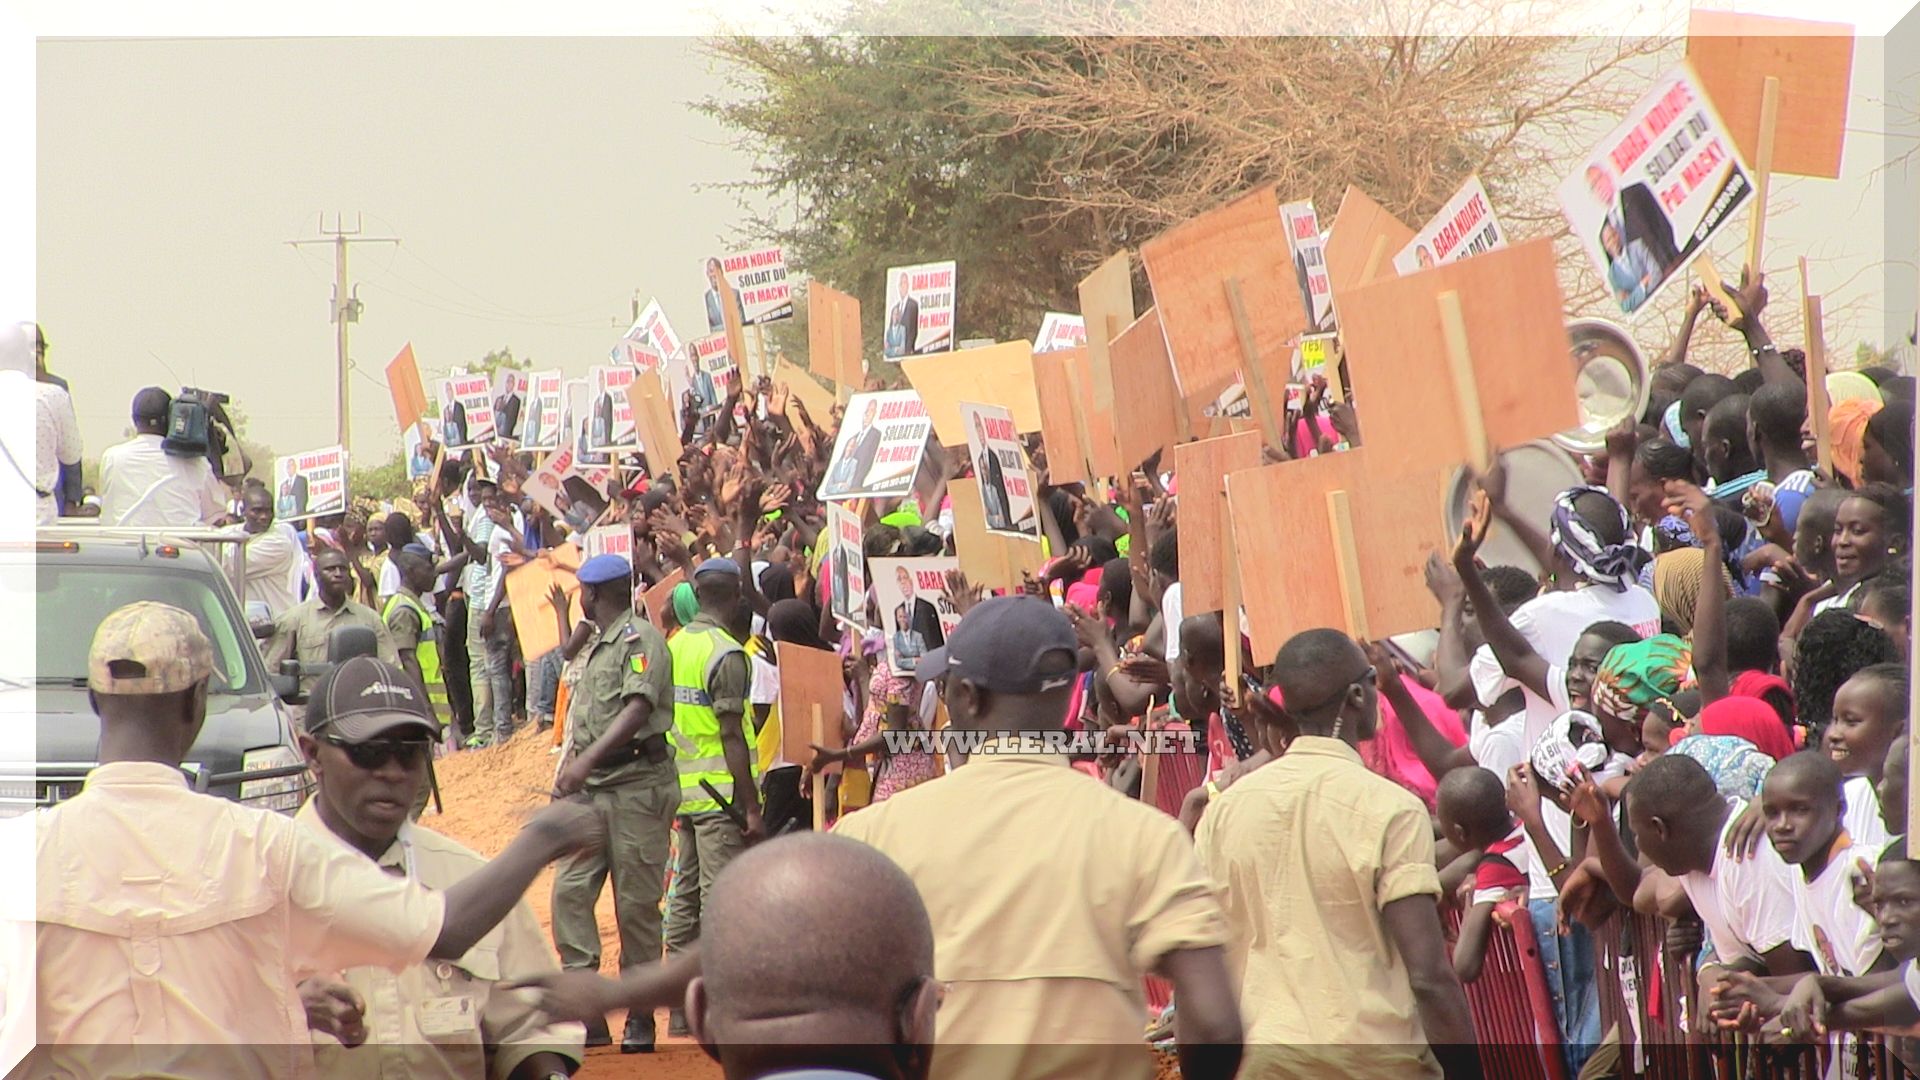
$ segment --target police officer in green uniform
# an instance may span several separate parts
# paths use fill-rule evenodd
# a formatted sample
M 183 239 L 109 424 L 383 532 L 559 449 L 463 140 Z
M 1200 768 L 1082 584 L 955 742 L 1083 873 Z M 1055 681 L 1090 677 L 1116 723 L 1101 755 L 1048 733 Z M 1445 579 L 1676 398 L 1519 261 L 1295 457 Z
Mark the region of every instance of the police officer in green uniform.
M 670 956 L 691 947 L 699 938 L 701 909 L 715 877 L 748 843 L 761 837 L 763 826 L 756 781 L 757 760 L 744 723 L 751 669 L 744 649 L 726 631 L 743 599 L 740 565 L 729 559 L 712 558 L 698 566 L 693 580 L 700 612 L 669 641 L 673 678 L 673 739 L 680 786 L 680 831 L 672 892 L 666 914 L 666 946 Z M 700 783 L 705 780 L 745 818 L 744 831 Z M 670 1032 L 678 1034 L 684 1017 L 675 1009 Z
M 581 675 L 570 703 L 571 755 L 555 781 L 558 795 L 588 801 L 604 815 L 609 841 L 604 851 L 570 857 L 557 865 L 551 906 L 554 942 L 564 969 L 596 970 L 600 962 L 600 940 L 594 909 L 608 875 L 612 876 L 623 971 L 660 960 L 662 940 L 661 902 L 672 823 L 681 795 L 667 734 L 674 723 L 672 662 L 663 634 L 633 611 L 630 563 L 621 556 L 600 555 L 586 561 L 578 572 L 583 609 L 596 631 L 583 649 Z M 653 1015 L 629 1012 L 621 1045 L 623 1053 L 651 1052 L 656 1044 Z M 604 1022 L 588 1026 L 587 1045 L 607 1045 L 610 1034 Z

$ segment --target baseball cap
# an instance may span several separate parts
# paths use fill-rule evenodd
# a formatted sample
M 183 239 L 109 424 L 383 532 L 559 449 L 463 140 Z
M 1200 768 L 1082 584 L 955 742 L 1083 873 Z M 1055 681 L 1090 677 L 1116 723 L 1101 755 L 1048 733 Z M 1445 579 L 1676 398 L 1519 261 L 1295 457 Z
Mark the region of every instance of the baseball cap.
M 1017 694 L 1041 693 L 1067 686 L 1078 675 L 1078 640 L 1067 617 L 1045 600 L 1022 595 L 987 599 L 967 613 L 942 647 L 931 651 L 917 664 L 916 675 L 925 682 L 944 674 L 966 679 L 994 692 Z M 1051 653 L 1066 653 L 1066 668 L 1045 664 Z
M 583 584 L 596 585 L 631 578 L 631 563 L 624 557 L 612 554 L 601 554 L 586 560 L 576 574 L 577 580 Z
M 394 665 L 370 656 L 355 656 L 339 664 L 319 680 L 310 693 L 304 725 L 309 734 L 329 734 L 347 742 L 365 742 L 381 736 L 437 738 L 440 732 L 423 695 L 406 672 Z
M 214 668 L 211 644 L 194 616 L 175 606 L 141 600 L 122 607 L 109 614 L 96 629 L 88 655 L 88 686 L 97 693 L 128 695 L 168 694 L 186 691 L 210 676 Z
M 172 403 L 172 396 L 160 387 L 149 386 L 138 391 L 132 399 L 131 414 L 134 421 L 164 421 L 168 418 Z
M 731 559 L 719 557 L 713 557 L 702 562 L 696 570 L 695 577 L 710 573 L 721 573 L 737 577 L 741 576 L 738 564 Z

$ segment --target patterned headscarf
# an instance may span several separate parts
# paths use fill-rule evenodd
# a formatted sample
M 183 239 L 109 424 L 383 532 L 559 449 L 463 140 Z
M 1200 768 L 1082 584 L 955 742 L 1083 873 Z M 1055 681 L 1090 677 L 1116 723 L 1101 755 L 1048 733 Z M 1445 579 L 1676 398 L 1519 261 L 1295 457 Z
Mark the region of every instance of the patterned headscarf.
M 1884 400 L 1878 386 L 1868 377 L 1856 371 L 1829 372 L 1825 382 L 1830 403 L 1838 403 L 1851 400 L 1869 401 L 1878 406 Z
M 1669 405 L 1662 418 L 1662 428 L 1671 442 L 1683 449 L 1691 449 L 1690 439 L 1685 430 L 1681 420 L 1682 404 L 1677 400 Z
M 1693 682 L 1690 645 L 1675 635 L 1661 634 L 1641 641 L 1618 645 L 1608 652 L 1595 679 L 1592 690 L 1592 703 L 1596 711 L 1637 723 L 1644 719 L 1647 708 L 1656 702 L 1670 699 Z
M 1705 551 L 1699 548 L 1683 548 L 1666 552 L 1655 557 L 1652 567 L 1653 592 L 1662 614 L 1685 635 L 1692 634 L 1696 609 L 1706 581 Z M 1731 597 L 1733 589 L 1731 580 L 1722 566 L 1718 575 L 1720 587 Z
M 1589 495 L 1601 498 L 1618 518 L 1620 535 L 1631 537 L 1631 527 L 1627 512 L 1603 489 L 1587 485 L 1564 490 L 1555 500 L 1550 527 L 1550 538 L 1555 550 L 1567 560 L 1581 577 L 1596 584 L 1608 586 L 1617 592 L 1624 592 L 1634 580 L 1648 556 L 1630 541 L 1609 545 L 1605 544 L 1575 509 L 1576 500 Z

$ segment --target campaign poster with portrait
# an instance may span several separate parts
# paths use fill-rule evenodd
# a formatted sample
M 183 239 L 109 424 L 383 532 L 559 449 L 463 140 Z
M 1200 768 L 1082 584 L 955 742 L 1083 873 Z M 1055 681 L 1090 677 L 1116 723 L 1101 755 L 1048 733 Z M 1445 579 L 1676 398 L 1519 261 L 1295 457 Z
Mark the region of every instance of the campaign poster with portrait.
M 589 449 L 592 424 L 589 381 L 585 379 L 568 379 L 565 384 L 563 394 L 563 425 L 571 441 L 575 462 L 581 467 L 611 467 L 611 457 L 604 452 L 597 452 Z
M 1324 261 L 1323 240 L 1315 211 L 1310 200 L 1282 204 L 1279 209 L 1303 303 L 1303 311 L 1307 313 L 1308 332 L 1327 331 L 1334 329 L 1333 301 L 1329 274 Z
M 896 676 L 916 672 L 921 658 L 934 649 L 942 647 L 960 620 L 959 613 L 947 594 L 946 573 L 959 568 L 958 557 L 926 557 L 897 559 L 874 559 L 869 562 L 876 603 L 881 615 L 889 662 Z
M 989 531 L 1036 540 L 1040 539 L 1040 525 L 1035 506 L 1033 480 L 1011 411 L 1001 406 L 961 401 L 959 407 L 966 432 L 969 458 L 972 464 Z
M 527 377 L 528 386 L 527 401 L 521 433 L 520 445 L 523 450 L 556 450 L 565 442 L 563 417 L 565 377 L 560 370 L 531 372 Z
M 842 504 L 826 504 L 828 549 L 821 571 L 828 584 L 831 615 L 842 626 L 864 627 L 867 622 L 866 579 L 862 523 L 860 517 Z
M 817 496 L 823 501 L 902 496 L 910 492 L 932 434 L 932 421 L 914 390 L 863 393 L 851 397 Z
M 1046 312 L 1035 340 L 1033 351 L 1038 354 L 1059 349 L 1080 347 L 1086 344 L 1086 331 L 1083 316 L 1057 312 Z
M 436 455 L 439 448 L 439 421 L 429 417 L 424 417 L 403 430 L 403 456 L 406 462 L 407 478 L 411 481 L 426 480 L 431 475 Z
M 457 369 L 439 382 L 439 402 L 442 439 L 450 453 L 486 446 L 494 440 L 496 432 L 493 398 L 493 380 L 485 373 L 474 374 Z
M 650 298 L 637 319 L 610 352 L 609 361 L 616 365 L 625 364 L 642 371 L 656 371 L 666 359 L 680 352 L 681 343 L 668 322 L 663 310 L 656 299 Z
M 275 519 L 289 522 L 345 512 L 347 501 L 347 455 L 341 446 L 334 446 L 276 458 L 274 462 Z
M 738 367 L 730 352 L 727 335 L 723 332 L 694 340 L 691 372 L 692 388 L 703 412 L 719 408 L 726 399 L 738 378 Z
M 1709 244 L 1713 236 L 1753 198 L 1753 186 L 1733 139 L 1685 61 L 1660 77 L 1613 131 L 1587 154 L 1557 189 L 1561 206 L 1575 238 L 1588 253 L 1611 297 L 1624 314 L 1638 313 Z
M 584 529 L 601 516 L 606 506 L 606 490 L 613 473 L 610 467 L 581 465 L 571 444 L 552 450 L 523 482 L 524 492 L 558 519 L 566 520 L 575 530 Z
M 631 560 L 631 526 L 624 521 L 591 528 L 582 537 L 581 554 L 583 561 L 605 554 L 614 555 Z
M 519 369 L 503 368 L 495 373 L 494 397 L 493 402 L 497 439 L 516 441 L 520 439 L 521 427 L 524 417 L 529 386 L 528 372 Z
M 1442 265 L 1507 246 L 1507 241 L 1479 177 L 1475 173 L 1393 258 L 1393 267 L 1403 276 L 1437 265 Z
M 956 264 L 951 261 L 890 268 L 886 271 L 885 318 L 883 325 L 883 357 L 895 361 L 911 356 L 954 350 L 955 282 Z
M 593 366 L 589 372 L 589 389 L 587 450 L 613 453 L 632 452 L 639 450 L 637 426 L 628 393 L 638 375 L 636 368 L 624 365 Z
M 794 309 L 784 250 L 780 245 L 725 255 L 719 259 L 721 270 L 727 283 L 737 295 L 742 324 L 757 325 L 793 318 Z M 709 324 L 719 315 L 718 293 L 709 277 Z M 724 329 L 723 323 L 714 329 Z

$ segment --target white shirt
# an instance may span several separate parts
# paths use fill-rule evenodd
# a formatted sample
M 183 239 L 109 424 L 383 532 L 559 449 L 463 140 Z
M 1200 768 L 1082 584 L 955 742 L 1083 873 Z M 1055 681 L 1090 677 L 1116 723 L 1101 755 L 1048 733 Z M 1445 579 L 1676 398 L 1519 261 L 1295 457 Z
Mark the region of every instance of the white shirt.
M 1853 886 L 1858 872 L 1854 862 L 1872 849 L 1851 844 L 1833 851 L 1821 872 L 1811 883 L 1797 870 L 1791 876 L 1795 908 L 1792 944 L 1813 957 L 1822 975 L 1856 977 L 1863 974 L 1878 958 L 1882 949 L 1876 922 L 1854 903 Z
M 35 441 L 30 460 L 26 455 L 26 448 L 10 440 L 4 445 L 14 464 L 0 466 L 1 482 L 18 482 L 23 474 L 30 479 L 37 492 L 48 492 L 43 496 L 36 495 L 36 523 L 43 525 L 56 523 L 59 506 L 53 492 L 57 485 L 60 466 L 77 464 L 81 459 L 82 443 L 70 396 L 66 390 L 54 384 L 40 382 L 22 372 L 0 372 L 0 394 L 9 395 L 21 393 L 31 387 L 35 404 Z
M 1180 582 L 1174 582 L 1164 590 L 1161 605 L 1162 622 L 1165 642 L 1165 661 L 1170 665 L 1177 661 L 1180 651 L 1180 627 L 1183 617 L 1181 586 Z
M 1880 812 L 1880 803 L 1871 778 L 1866 776 L 1854 776 L 1844 780 L 1843 791 L 1846 804 L 1843 823 L 1852 841 L 1864 851 L 1870 849 L 1876 851 L 1883 849 L 1891 838 Z
M 160 434 L 138 434 L 126 442 L 109 448 L 101 455 L 100 468 L 101 523 L 134 527 L 183 527 L 212 524 L 225 513 L 228 490 L 214 475 L 209 461 L 203 456 L 183 457 L 166 454 Z
M 1523 604 L 1511 617 L 1512 625 L 1550 666 L 1562 669 L 1559 682 L 1564 683 L 1564 670 L 1576 642 L 1589 626 L 1602 621 L 1620 621 L 1647 637 L 1661 632 L 1659 606 L 1649 591 L 1635 584 L 1620 593 L 1604 586 L 1587 586 L 1568 591 L 1547 592 Z M 1489 706 L 1518 683 L 1503 672 L 1489 645 L 1481 645 L 1470 662 L 1470 675 L 1482 706 Z M 1529 748 L 1555 717 L 1564 710 L 1528 691 L 1526 697 L 1524 744 Z
M 1761 844 L 1752 857 L 1739 861 L 1726 854 L 1725 835 L 1746 807 L 1744 800 L 1728 799 L 1729 811 L 1718 842 L 1714 845 L 1715 861 L 1710 873 L 1689 873 L 1680 880 L 1721 961 L 1729 963 L 1744 957 L 1758 962 L 1764 954 L 1792 939 L 1796 915 L 1793 881 L 1799 872 L 1783 862 L 1770 843 Z
M 284 522 L 274 522 L 263 532 L 246 540 L 246 601 L 258 600 L 265 603 L 270 614 L 277 615 L 298 605 L 300 584 L 306 572 L 307 555 L 295 530 Z

